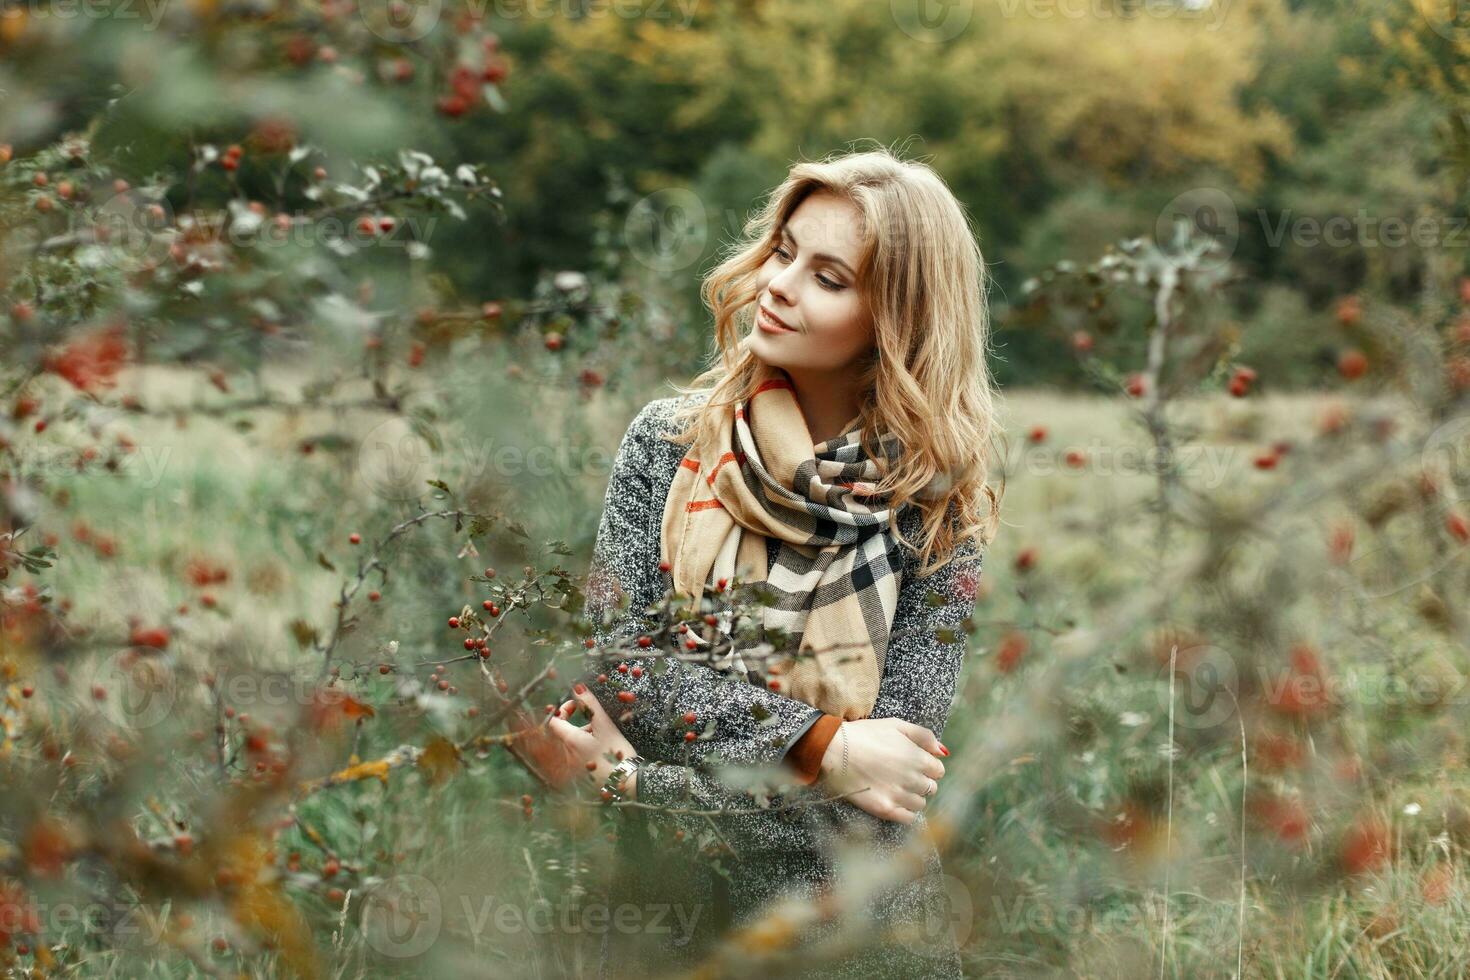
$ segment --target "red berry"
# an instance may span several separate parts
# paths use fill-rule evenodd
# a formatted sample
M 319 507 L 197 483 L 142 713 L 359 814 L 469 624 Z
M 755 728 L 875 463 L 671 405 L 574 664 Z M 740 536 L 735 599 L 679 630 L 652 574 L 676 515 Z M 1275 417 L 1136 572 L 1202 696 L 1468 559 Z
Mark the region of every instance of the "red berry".
M 321 874 L 323 878 L 330 878 L 335 876 L 340 870 L 340 864 L 338 860 L 334 859 L 328 859 L 322 866 Z
M 666 573 L 671 570 L 671 565 L 668 561 L 664 560 L 659 562 L 659 571 Z
M 545 337 L 544 344 L 547 350 L 555 352 L 561 349 L 563 345 L 563 338 L 561 334 L 557 332 L 552 332 Z
M 1048 433 L 1047 427 L 1041 425 L 1037 425 L 1030 430 L 1029 437 L 1031 442 L 1038 443 L 1044 441 Z
M 472 650 L 476 649 L 478 645 L 474 637 L 467 637 L 464 641 L 464 648 L 467 650 Z
M 1145 394 L 1147 386 L 1146 379 L 1142 374 L 1135 373 L 1129 376 L 1126 386 L 1127 393 L 1132 397 L 1141 397 Z
M 487 611 L 491 609 L 494 605 L 492 600 L 487 599 L 482 602 L 482 607 Z
M 459 94 L 452 93 L 440 97 L 436 103 L 436 109 L 443 115 L 453 118 L 461 116 L 467 111 L 469 104 L 467 100 Z
M 607 675 L 604 673 L 600 673 L 597 677 L 597 682 L 601 684 L 605 684 L 608 679 Z
M 460 625 L 460 621 L 457 616 L 451 616 L 448 620 L 448 627 L 452 629 L 457 629 Z
M 30 685 L 27 685 L 22 688 L 22 696 L 25 698 L 31 698 L 34 693 L 34 687 Z
M 633 666 L 630 671 L 631 675 L 635 678 L 641 677 L 643 673 L 643 669 L 639 666 Z
M 696 713 L 692 711 L 688 711 L 683 716 L 683 720 L 686 724 L 693 725 L 696 721 Z
M 638 640 L 639 647 L 644 648 L 649 648 L 652 644 L 652 639 L 647 636 L 641 636 Z
M 381 599 L 381 593 L 377 590 L 373 590 L 368 593 L 368 600 L 375 603 Z
M 351 544 L 356 545 L 361 543 L 361 534 L 354 532 L 349 535 L 349 540 Z
M 1368 359 L 1364 353 L 1356 349 L 1343 352 L 1340 356 L 1338 362 L 1338 369 L 1344 378 L 1351 380 L 1355 380 L 1365 374 L 1369 365 Z
M 628 673 L 629 668 L 626 663 L 620 663 L 617 668 L 619 672 L 624 674 Z
M 630 691 L 620 691 L 617 695 L 619 700 L 625 703 L 631 703 L 636 700 L 636 695 Z
M 687 731 L 684 736 L 684 740 L 687 742 L 691 742 L 697 738 L 697 734 L 692 731 Z

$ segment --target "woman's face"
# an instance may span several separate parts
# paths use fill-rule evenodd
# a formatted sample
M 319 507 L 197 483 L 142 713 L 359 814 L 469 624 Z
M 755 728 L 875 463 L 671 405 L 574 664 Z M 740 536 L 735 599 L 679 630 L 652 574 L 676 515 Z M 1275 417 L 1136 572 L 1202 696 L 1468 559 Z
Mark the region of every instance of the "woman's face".
M 869 354 L 874 344 L 873 326 L 855 274 L 862 249 L 859 212 L 852 203 L 828 192 L 816 192 L 805 199 L 793 212 L 757 276 L 755 327 L 747 341 L 752 352 L 768 365 L 785 369 L 800 383 L 802 376 L 817 377 L 829 373 L 844 376 Z M 761 309 L 793 329 L 776 331 Z

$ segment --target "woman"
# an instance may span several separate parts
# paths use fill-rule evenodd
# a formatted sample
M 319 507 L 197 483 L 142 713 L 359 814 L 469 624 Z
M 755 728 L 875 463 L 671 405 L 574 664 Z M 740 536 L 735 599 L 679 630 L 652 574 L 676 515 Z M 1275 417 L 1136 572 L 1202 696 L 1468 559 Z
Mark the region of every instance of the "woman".
M 994 430 L 984 263 L 960 204 L 930 168 L 879 150 L 796 164 L 747 228 L 747 238 L 704 282 L 704 297 L 714 313 L 719 360 L 678 397 L 653 400 L 633 419 L 613 464 L 586 594 L 598 649 L 656 632 L 661 602 L 669 591 L 692 612 L 680 657 L 626 657 L 586 676 L 549 724 L 609 797 L 660 809 L 624 809 L 629 825 L 618 838 L 626 895 L 686 903 L 683 934 L 666 934 L 659 965 L 723 962 L 731 969 L 753 967 L 764 948 L 800 945 L 805 973 L 839 976 L 960 976 L 937 851 L 916 829 L 944 771 L 942 735 L 966 645 L 962 625 L 973 612 L 982 552 L 998 518 L 998 498 L 985 484 L 987 443 Z M 774 670 L 727 647 L 702 662 L 690 658 L 703 646 L 730 638 L 729 597 L 761 594 L 761 625 L 788 655 Z M 919 873 L 886 878 L 849 872 L 851 844 L 882 857 L 915 847 Z M 755 772 L 773 773 L 794 792 L 768 796 L 769 809 L 737 783 Z M 643 970 L 608 931 L 603 967 L 612 976 Z M 712 838 L 724 851 L 718 864 L 689 858 L 694 844 Z M 769 931 L 774 903 L 783 900 L 777 921 L 810 920 L 790 934 Z M 592 720 L 585 729 L 565 721 L 579 704 Z M 718 944 L 733 926 L 740 942 Z M 759 962 L 766 973 L 790 963 Z

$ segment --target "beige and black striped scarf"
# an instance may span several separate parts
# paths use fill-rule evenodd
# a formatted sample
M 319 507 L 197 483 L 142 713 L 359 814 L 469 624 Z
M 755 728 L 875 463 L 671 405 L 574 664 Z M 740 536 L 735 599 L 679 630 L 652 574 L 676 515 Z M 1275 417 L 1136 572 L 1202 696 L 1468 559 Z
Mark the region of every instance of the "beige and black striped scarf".
M 691 445 L 674 477 L 662 517 L 661 558 L 669 562 L 676 596 L 691 598 L 695 604 L 723 578 L 729 587 L 760 584 L 776 598 L 763 612 L 763 627 L 785 630 L 799 656 L 785 658 L 777 675 L 780 692 L 850 721 L 868 717 L 875 704 L 902 578 L 900 545 L 890 529 L 887 501 L 871 495 L 880 476 L 876 463 L 862 451 L 857 417 L 844 426 L 842 434 L 815 446 L 787 373 L 764 365 L 765 376 L 750 400 L 726 410 L 716 445 Z M 892 463 L 900 450 L 895 436 L 886 435 L 879 442 Z M 727 654 L 715 667 L 745 671 L 737 654 Z M 768 572 L 766 538 L 780 539 L 779 551 Z

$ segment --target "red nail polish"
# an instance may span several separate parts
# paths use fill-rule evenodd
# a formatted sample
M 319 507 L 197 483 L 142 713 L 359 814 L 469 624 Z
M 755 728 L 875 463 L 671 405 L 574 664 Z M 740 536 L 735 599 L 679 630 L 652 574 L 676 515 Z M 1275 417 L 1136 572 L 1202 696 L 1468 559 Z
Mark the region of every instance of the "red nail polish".
M 943 755 L 947 757 L 951 754 L 948 749 L 940 742 L 940 749 Z
M 574 687 L 575 692 L 578 694 L 582 694 L 586 693 L 587 689 L 584 683 L 578 682 Z

